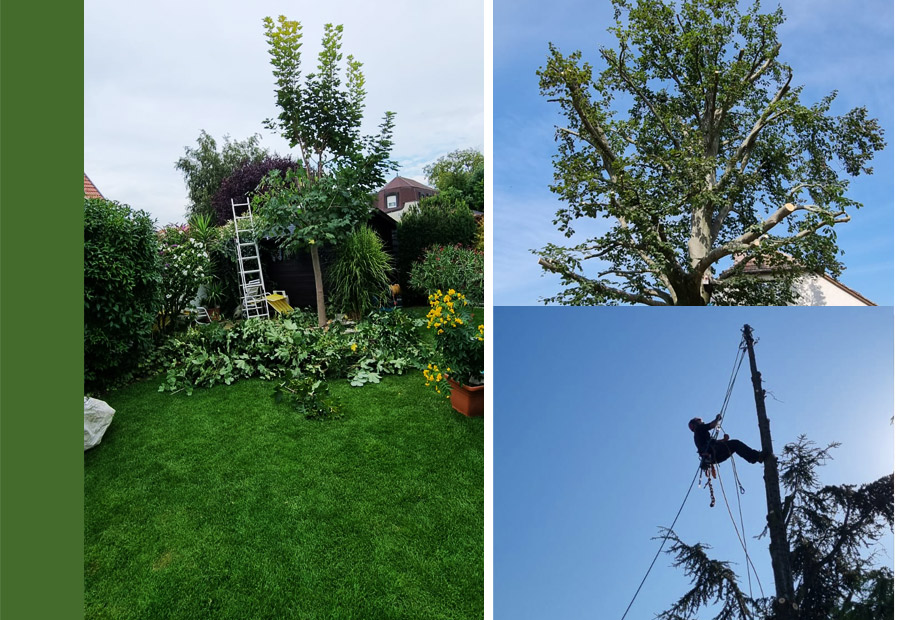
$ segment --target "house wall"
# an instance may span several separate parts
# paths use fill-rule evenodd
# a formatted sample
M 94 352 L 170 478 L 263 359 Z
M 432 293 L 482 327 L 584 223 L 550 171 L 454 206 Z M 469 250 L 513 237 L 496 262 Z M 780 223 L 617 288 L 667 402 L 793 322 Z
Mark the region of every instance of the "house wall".
M 808 275 L 801 278 L 796 285 L 796 289 L 800 294 L 803 301 L 796 305 L 811 306 L 863 306 L 870 305 L 849 293 L 825 278 L 817 275 Z
M 407 204 L 418 201 L 421 197 L 434 195 L 435 192 L 411 186 L 402 186 L 402 187 L 383 190 L 377 195 L 377 205 L 380 210 L 386 213 L 392 213 L 402 211 Z M 396 196 L 396 206 L 393 208 L 388 208 L 388 196 Z

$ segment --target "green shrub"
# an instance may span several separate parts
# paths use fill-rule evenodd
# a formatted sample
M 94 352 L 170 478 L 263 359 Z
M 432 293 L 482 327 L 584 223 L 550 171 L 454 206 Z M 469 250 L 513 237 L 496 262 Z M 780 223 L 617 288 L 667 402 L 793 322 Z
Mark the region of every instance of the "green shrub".
M 208 281 L 210 269 L 209 259 L 204 244 L 192 237 L 190 227 L 171 225 L 159 231 L 160 254 L 162 262 L 163 308 L 158 320 L 158 327 L 160 331 L 172 330 L 181 316 L 182 311 L 189 308 L 196 297 L 200 286 Z
M 357 319 L 372 310 L 381 306 L 386 302 L 390 281 L 388 273 L 391 267 L 390 256 L 385 252 L 380 239 L 374 231 L 366 225 L 355 231 L 338 246 L 334 260 L 329 266 L 327 277 L 332 302 L 343 311 L 347 312 L 351 318 Z
M 226 225 L 214 228 L 215 232 L 207 246 L 207 250 L 210 260 L 210 271 L 212 279 L 220 283 L 222 287 L 222 296 L 218 303 L 223 317 L 231 317 L 241 304 L 240 285 L 237 264 L 234 223 L 229 221 Z M 265 259 L 262 265 L 265 271 Z M 260 248 L 261 255 L 264 248 Z
M 161 282 L 159 249 L 153 221 L 146 212 L 133 210 L 128 206 L 114 201 L 84 198 L 84 379 L 86 392 L 101 390 L 129 377 L 152 347 L 152 327 L 161 303 Z
M 465 294 L 472 303 L 482 304 L 484 299 L 484 255 L 480 251 L 460 246 L 445 246 L 437 245 L 428 249 L 423 259 L 413 265 L 409 279 L 409 286 L 425 294 L 433 291 L 454 289 Z
M 409 274 L 413 264 L 422 258 L 425 250 L 434 245 L 454 245 L 459 244 L 470 248 L 474 245 L 477 232 L 477 223 L 471 211 L 458 191 L 452 189 L 434 196 L 421 199 L 417 206 L 404 216 L 398 225 L 397 231 L 399 244 L 398 253 L 398 265 L 401 284 L 406 289 L 409 283 Z

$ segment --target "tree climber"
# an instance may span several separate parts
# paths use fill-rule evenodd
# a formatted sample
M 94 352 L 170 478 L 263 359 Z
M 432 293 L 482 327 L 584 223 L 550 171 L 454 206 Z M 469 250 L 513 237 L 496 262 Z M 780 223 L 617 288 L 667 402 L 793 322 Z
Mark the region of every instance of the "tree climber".
M 722 463 L 735 453 L 751 464 L 763 462 L 768 455 L 763 451 L 754 450 L 739 440 L 731 439 L 726 433 L 723 440 L 714 440 L 709 432 L 723 419 L 720 413 L 711 423 L 704 423 L 700 417 L 690 420 L 689 427 L 694 434 L 694 441 L 701 458 L 704 469 L 710 465 Z

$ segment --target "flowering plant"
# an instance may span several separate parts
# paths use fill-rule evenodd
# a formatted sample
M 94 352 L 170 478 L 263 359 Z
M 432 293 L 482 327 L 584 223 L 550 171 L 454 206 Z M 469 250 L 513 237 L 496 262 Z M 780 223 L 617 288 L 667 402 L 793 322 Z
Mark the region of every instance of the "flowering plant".
M 484 303 L 484 252 L 458 245 L 435 245 L 428 248 L 421 259 L 412 266 L 409 278 L 410 287 L 423 292 L 452 287 L 466 294 L 469 301 L 476 304 Z
M 197 296 L 200 285 L 209 281 L 210 261 L 203 243 L 191 237 L 189 227 L 171 225 L 158 232 L 162 270 L 163 289 L 164 293 L 163 308 L 159 318 L 159 327 L 173 326 L 175 320 L 191 303 Z
M 484 324 L 477 324 L 474 315 L 464 294 L 451 289 L 445 293 L 440 290 L 429 296 L 430 310 L 427 316 L 427 328 L 435 330 L 435 348 L 438 360 L 429 364 L 423 372 L 428 387 L 432 386 L 440 393 L 445 393 L 447 389 L 446 382 L 442 381 L 445 374 L 458 383 L 471 386 L 483 384 L 484 350 Z

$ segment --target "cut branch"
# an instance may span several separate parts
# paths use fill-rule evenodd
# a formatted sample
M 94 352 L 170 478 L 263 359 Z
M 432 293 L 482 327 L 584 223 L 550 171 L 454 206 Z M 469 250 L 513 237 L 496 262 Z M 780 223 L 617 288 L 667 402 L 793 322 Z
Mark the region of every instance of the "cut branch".
M 716 192 L 721 192 L 740 161 L 742 173 L 749 160 L 750 152 L 759 134 L 766 125 L 784 115 L 784 111 L 773 113 L 775 105 L 780 101 L 789 90 L 792 74 L 789 74 L 787 79 L 783 86 L 779 89 L 755 123 L 752 129 L 735 151 L 722 174 L 714 189 Z M 712 238 L 716 238 L 728 214 L 732 210 L 728 205 L 721 209 L 713 224 L 711 232 Z
M 748 250 L 764 235 L 796 211 L 805 211 L 827 215 L 826 219 L 787 238 L 775 241 L 776 247 L 795 242 L 815 232 L 822 227 L 850 221 L 850 216 L 844 211 L 832 212 L 825 208 L 814 205 L 798 205 L 787 203 L 776 211 L 757 228 L 747 232 L 735 239 L 713 249 L 697 264 L 697 270 L 703 272 L 723 257 L 739 252 Z
M 757 81 L 769 68 L 773 63 L 779 52 L 781 47 L 781 43 L 778 43 L 773 50 L 771 55 L 765 59 L 762 65 L 757 65 L 750 69 L 752 70 L 745 79 L 750 86 Z

